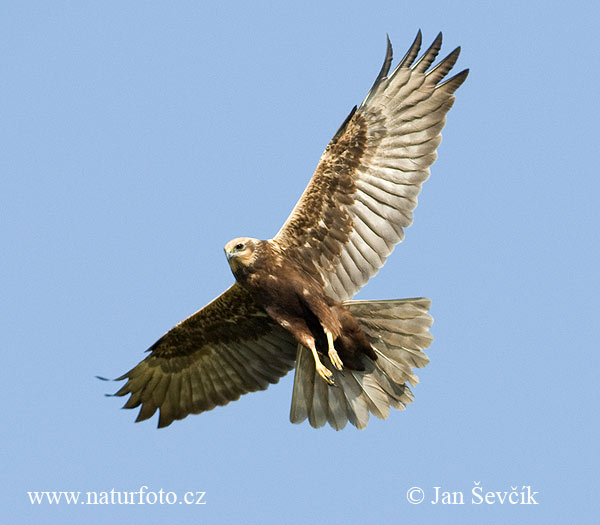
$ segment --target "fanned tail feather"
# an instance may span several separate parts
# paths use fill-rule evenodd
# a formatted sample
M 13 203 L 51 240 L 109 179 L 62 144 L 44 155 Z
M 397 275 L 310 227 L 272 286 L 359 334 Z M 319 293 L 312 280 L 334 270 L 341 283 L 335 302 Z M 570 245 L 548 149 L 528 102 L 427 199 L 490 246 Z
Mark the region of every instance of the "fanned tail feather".
M 300 423 L 308 418 L 312 427 L 319 428 L 327 423 L 337 430 L 344 428 L 348 422 L 360 429 L 366 428 L 370 413 L 381 419 L 387 418 L 391 407 L 402 410 L 414 399 L 408 384 L 415 386 L 419 379 L 412 373 L 412 369 L 426 366 L 429 361 L 423 350 L 430 346 L 433 339 L 429 331 L 433 319 L 428 313 L 430 301 L 424 298 L 376 301 L 348 301 L 343 304 L 354 316 L 369 339 L 377 357 L 375 361 L 366 356 L 362 357 L 365 371 L 347 370 L 338 371 L 325 355 L 320 359 L 333 373 L 335 385 L 330 387 L 316 374 L 314 361 L 309 350 L 299 344 L 298 349 L 290 419 L 292 423 Z

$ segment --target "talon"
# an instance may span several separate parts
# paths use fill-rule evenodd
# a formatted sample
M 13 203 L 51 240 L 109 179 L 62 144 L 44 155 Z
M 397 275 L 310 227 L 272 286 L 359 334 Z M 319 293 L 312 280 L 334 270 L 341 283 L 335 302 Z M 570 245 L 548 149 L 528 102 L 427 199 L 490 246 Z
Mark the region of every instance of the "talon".
M 333 374 L 329 369 L 322 364 L 319 358 L 318 353 L 312 340 L 308 340 L 307 344 L 312 352 L 315 363 L 315 368 L 320 377 L 329 385 L 334 385 Z
M 328 353 L 330 360 L 337 370 L 341 371 L 343 368 L 343 364 L 339 356 L 335 350 L 333 350 Z
M 320 364 L 316 366 L 316 369 L 318 373 L 324 381 L 330 385 L 334 385 L 333 374 L 328 368 L 321 364 Z
M 327 340 L 328 344 L 328 354 L 329 358 L 336 369 L 341 371 L 343 368 L 343 363 L 340 358 L 334 346 L 333 336 L 330 332 L 326 331 Z

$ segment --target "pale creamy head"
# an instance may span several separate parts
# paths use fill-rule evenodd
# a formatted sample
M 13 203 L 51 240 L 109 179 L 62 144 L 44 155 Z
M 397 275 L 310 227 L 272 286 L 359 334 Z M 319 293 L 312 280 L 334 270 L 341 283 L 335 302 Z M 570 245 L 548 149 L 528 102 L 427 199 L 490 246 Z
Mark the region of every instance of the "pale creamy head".
M 224 249 L 229 263 L 232 269 L 242 266 L 249 266 L 254 260 L 256 256 L 255 251 L 257 245 L 260 241 L 256 239 L 245 237 L 241 237 L 231 240 L 226 244 Z

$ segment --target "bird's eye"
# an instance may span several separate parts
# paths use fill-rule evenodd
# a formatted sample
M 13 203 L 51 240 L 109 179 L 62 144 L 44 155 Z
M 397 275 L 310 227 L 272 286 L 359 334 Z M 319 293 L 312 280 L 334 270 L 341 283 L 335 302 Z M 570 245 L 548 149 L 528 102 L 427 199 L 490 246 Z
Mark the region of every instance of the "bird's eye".
M 244 248 L 244 244 L 243 243 L 239 243 L 235 246 L 235 250 L 242 250 Z

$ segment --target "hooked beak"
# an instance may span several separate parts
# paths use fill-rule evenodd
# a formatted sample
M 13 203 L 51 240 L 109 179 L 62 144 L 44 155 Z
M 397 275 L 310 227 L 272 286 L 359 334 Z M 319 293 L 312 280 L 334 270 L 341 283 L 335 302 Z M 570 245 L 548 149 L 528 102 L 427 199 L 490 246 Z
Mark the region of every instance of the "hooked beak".
M 226 257 L 229 262 L 234 256 L 234 254 L 225 250 L 224 249 Z

